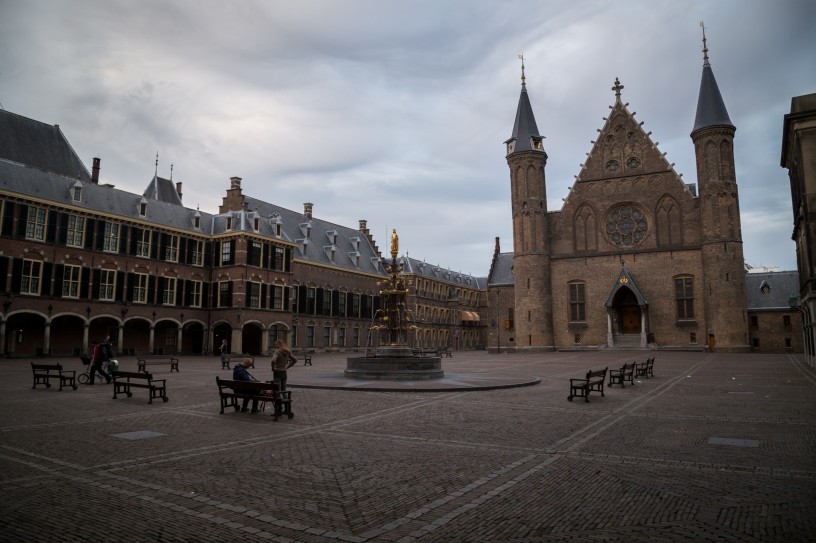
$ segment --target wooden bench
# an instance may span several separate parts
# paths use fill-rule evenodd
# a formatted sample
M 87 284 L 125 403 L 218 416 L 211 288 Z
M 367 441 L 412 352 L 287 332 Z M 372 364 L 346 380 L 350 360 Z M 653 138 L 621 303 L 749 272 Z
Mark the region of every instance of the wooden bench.
M 312 364 L 312 352 L 292 352 L 293 356 L 299 361 L 303 361 L 304 366 L 308 365 L 311 366 Z
M 144 388 L 149 390 L 149 402 L 151 405 L 154 398 L 161 398 L 165 402 L 169 401 L 166 392 L 166 379 L 154 380 L 150 373 L 142 372 L 132 372 L 112 371 L 114 390 L 113 399 L 117 399 L 117 395 L 123 393 L 130 397 L 132 396 L 131 388 Z
M 179 361 L 175 356 L 157 356 L 143 356 L 138 358 L 137 371 L 139 372 L 146 373 L 146 366 L 149 365 L 170 364 L 170 373 L 174 370 L 179 373 L 178 365 Z
M 567 400 L 571 401 L 575 397 L 585 397 L 585 402 L 589 402 L 589 392 L 594 391 L 600 392 L 604 397 L 604 383 L 608 368 L 601 370 L 592 370 L 588 371 L 585 378 L 577 379 L 570 379 L 570 393 Z
M 273 415 L 274 420 L 278 421 L 278 417 L 285 414 L 290 419 L 294 417 L 291 407 L 291 391 L 279 392 L 277 386 L 274 382 L 262 382 L 227 380 L 216 377 L 216 382 L 219 390 L 220 404 L 220 413 L 223 414 L 225 408 L 232 407 L 237 411 L 241 410 L 237 400 L 258 400 L 259 410 L 265 410 L 265 402 L 273 402 L 275 407 Z
M 254 357 L 248 354 L 236 353 L 231 353 L 227 354 L 221 355 L 221 369 L 231 369 L 231 362 L 238 362 L 248 357 L 252 362 L 251 367 L 255 368 L 254 367 Z
M 623 387 L 625 387 L 625 382 L 628 382 L 634 386 L 634 375 L 635 361 L 629 363 L 625 363 L 619 370 L 610 370 L 609 375 L 609 386 L 615 384 L 619 384 Z
M 33 375 L 34 383 L 32 388 L 36 388 L 37 384 L 44 384 L 47 389 L 51 387 L 50 379 L 59 379 L 59 390 L 61 391 L 64 386 L 70 386 L 75 390 L 77 389 L 76 380 L 76 370 L 64 370 L 61 364 L 37 364 L 31 363 Z
M 635 364 L 635 377 L 640 377 L 649 378 L 654 377 L 653 369 L 654 361 L 654 356 L 641 363 Z

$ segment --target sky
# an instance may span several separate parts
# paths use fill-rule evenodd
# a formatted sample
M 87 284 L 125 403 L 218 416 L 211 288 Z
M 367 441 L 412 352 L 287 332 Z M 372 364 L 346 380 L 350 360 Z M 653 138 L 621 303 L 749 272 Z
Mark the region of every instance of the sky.
M 686 183 L 696 182 L 692 129 L 703 64 L 701 21 L 705 21 L 710 61 L 736 133 L 734 145 L 746 264 L 795 271 L 796 265 L 788 171 L 780 166 L 782 123 L 792 97 L 816 92 L 816 3 L 811 0 L 649 0 L 605 1 L 501 0 L 435 1 L 347 0 L 252 1 L 176 0 L 0 0 L 0 104 L 5 110 L 60 127 L 86 166 L 101 157 L 101 182 L 141 194 L 154 174 L 183 182 L 183 204 L 215 214 L 232 176 L 241 176 L 244 193 L 298 212 L 311 201 L 315 217 L 355 229 L 364 218 L 380 248 L 387 247 L 391 229 L 399 231 L 401 253 L 456 271 L 486 277 L 498 236 L 503 252 L 513 251 L 509 175 L 503 142 L 510 137 L 521 86 L 519 53 L 524 53 L 528 93 L 548 157 L 546 172 L 549 211 L 559 210 L 615 97 L 611 88 L 617 76 L 624 86 L 622 97 Z

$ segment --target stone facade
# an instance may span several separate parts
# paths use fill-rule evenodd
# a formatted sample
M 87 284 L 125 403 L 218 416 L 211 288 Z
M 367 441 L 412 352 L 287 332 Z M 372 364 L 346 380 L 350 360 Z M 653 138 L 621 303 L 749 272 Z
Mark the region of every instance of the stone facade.
M 739 204 L 733 153 L 734 126 L 730 122 L 706 57 L 692 141 L 697 155 L 698 185 L 686 185 L 621 98 L 622 84 L 614 82 L 615 101 L 560 211 L 547 212 L 545 177 L 547 154 L 543 151 L 524 80 L 512 136 L 506 143 L 514 228 L 513 253 L 500 253 L 498 241 L 488 282 L 488 299 L 499 304 L 493 311 L 499 324 L 503 315 L 513 315 L 510 328 L 490 327 L 490 349 L 537 350 L 588 348 L 689 348 L 743 351 L 749 348 Z
M 796 242 L 797 262 L 800 282 L 798 296 L 798 308 L 801 313 L 804 352 L 809 365 L 816 368 L 816 93 L 792 98 L 791 112 L 784 117 L 781 166 L 789 170 L 793 212 L 793 226 L 792 239 Z

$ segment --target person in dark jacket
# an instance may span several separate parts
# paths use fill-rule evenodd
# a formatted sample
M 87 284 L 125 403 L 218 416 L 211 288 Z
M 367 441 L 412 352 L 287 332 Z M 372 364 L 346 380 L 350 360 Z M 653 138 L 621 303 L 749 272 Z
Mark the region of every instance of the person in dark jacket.
M 238 364 L 234 366 L 233 373 L 233 380 L 237 381 L 260 382 L 248 372 L 248 368 L 252 365 L 252 360 L 249 358 L 245 358 Z M 258 400 L 253 398 L 252 409 L 252 413 L 258 413 Z M 244 397 L 241 411 L 246 413 L 249 399 Z M 235 392 L 241 392 L 237 388 Z
M 110 383 L 112 379 L 110 375 L 104 371 L 103 366 L 108 357 L 106 347 L 102 344 L 94 342 L 93 344 L 92 357 L 92 365 L 89 384 L 93 385 L 95 380 L 95 374 L 98 372 L 101 376 L 105 378 L 107 383 Z

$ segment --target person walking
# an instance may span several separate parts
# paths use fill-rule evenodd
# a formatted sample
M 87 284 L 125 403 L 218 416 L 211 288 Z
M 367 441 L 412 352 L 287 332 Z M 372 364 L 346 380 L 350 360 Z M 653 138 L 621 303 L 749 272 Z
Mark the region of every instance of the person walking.
M 225 361 L 227 355 L 229 354 L 229 350 L 226 337 L 224 338 L 221 343 L 219 350 L 220 355 L 223 369 Z
M 282 392 L 286 391 L 287 375 L 287 370 L 294 365 L 297 361 L 292 354 L 291 350 L 284 341 L 279 339 L 275 343 L 275 350 L 272 355 L 271 364 L 273 372 L 273 381 L 277 386 L 278 392 Z
M 92 360 L 91 364 L 92 364 L 89 382 L 90 385 L 93 385 L 95 381 L 95 376 L 97 372 L 103 377 L 105 378 L 107 383 L 110 383 L 112 379 L 110 375 L 104 371 L 103 366 L 104 363 L 107 359 L 108 355 L 106 346 L 97 342 L 93 342 Z

